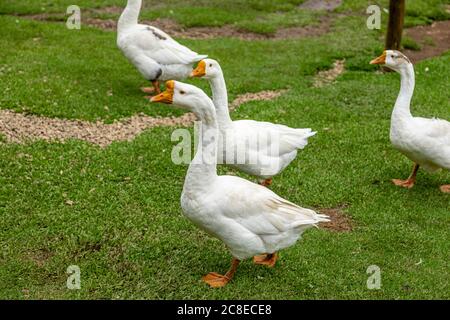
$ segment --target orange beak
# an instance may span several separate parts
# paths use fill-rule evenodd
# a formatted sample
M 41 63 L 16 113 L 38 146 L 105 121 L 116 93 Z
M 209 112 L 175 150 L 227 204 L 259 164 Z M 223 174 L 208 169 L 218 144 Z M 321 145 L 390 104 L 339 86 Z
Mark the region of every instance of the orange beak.
M 198 77 L 198 78 L 202 77 L 206 75 L 206 64 L 204 60 L 201 60 L 198 64 L 196 68 L 192 71 L 190 76 L 193 77 Z
M 171 104 L 173 103 L 174 85 L 174 81 L 172 80 L 170 80 L 166 82 L 166 90 L 163 92 L 155 96 L 150 99 L 151 102 L 158 102 L 167 104 Z
M 386 56 L 386 51 L 384 51 L 383 54 L 376 58 L 371 61 L 370 60 L 370 64 L 385 64 Z

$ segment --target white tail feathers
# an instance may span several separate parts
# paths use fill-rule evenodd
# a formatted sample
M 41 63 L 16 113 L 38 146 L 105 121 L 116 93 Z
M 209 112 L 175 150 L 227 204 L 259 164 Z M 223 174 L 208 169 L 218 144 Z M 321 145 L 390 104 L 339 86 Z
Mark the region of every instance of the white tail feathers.
M 303 149 L 308 143 L 308 138 L 309 138 L 313 136 L 318 132 L 313 131 L 312 132 L 310 128 L 306 129 L 290 129 L 289 131 L 281 132 L 281 139 L 293 147 L 297 149 Z
M 289 221 L 289 223 L 282 228 L 276 224 L 276 226 L 279 230 L 284 229 L 283 231 L 287 229 L 291 229 L 296 228 L 303 226 L 307 227 L 311 226 L 315 226 L 318 222 L 326 222 L 330 221 L 328 216 L 323 214 L 318 214 L 313 210 L 300 207 L 299 206 L 284 199 L 280 198 L 274 201 L 277 203 L 278 218 L 284 220 L 285 222 Z
M 330 216 L 328 216 L 324 214 L 316 214 L 317 218 L 318 218 L 318 222 L 329 222 L 331 221 L 329 217 Z
M 320 222 L 329 222 L 330 220 L 328 216 L 327 215 L 319 214 L 315 213 L 315 217 L 313 219 L 309 219 L 298 221 L 296 221 L 289 226 L 291 228 L 297 228 L 303 226 L 312 226 L 317 227 L 317 224 Z

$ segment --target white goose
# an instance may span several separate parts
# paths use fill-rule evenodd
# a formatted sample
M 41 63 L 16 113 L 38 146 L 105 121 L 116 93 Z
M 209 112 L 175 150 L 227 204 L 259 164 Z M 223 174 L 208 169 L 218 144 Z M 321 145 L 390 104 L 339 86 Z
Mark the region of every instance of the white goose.
M 154 88 L 141 88 L 145 93 L 160 92 L 159 80 L 165 81 L 171 79 L 183 79 L 188 77 L 195 63 L 208 56 L 200 55 L 184 46 L 180 44 L 163 31 L 155 27 L 137 23 L 142 4 L 142 0 L 128 0 L 126 7 L 119 18 L 118 25 L 117 45 L 128 59 L 139 71 L 146 79 L 152 82 Z
M 417 171 L 421 165 L 426 171 L 433 172 L 439 169 L 445 169 L 450 170 L 450 122 L 436 118 L 430 119 L 419 117 L 413 117 L 410 111 L 410 104 L 413 94 L 415 83 L 415 78 L 413 65 L 407 57 L 399 51 L 393 50 L 386 50 L 382 55 L 370 62 L 372 64 L 379 64 L 384 65 L 400 74 L 401 78 L 401 85 L 399 94 L 392 113 L 391 122 L 390 139 L 394 147 L 414 162 L 413 170 L 408 179 L 404 180 L 396 179 L 392 180 L 395 185 L 407 188 L 411 188 L 415 185 Z M 450 193 L 450 185 L 444 185 L 439 188 L 445 193 Z
M 196 77 L 202 77 L 208 80 L 212 91 L 214 104 L 216 109 L 221 137 L 227 143 L 220 143 L 218 154 L 226 159 L 225 163 L 235 167 L 244 172 L 265 179 L 262 184 L 266 186 L 271 184 L 273 176 L 278 174 L 292 162 L 297 155 L 297 150 L 302 149 L 308 144 L 308 138 L 316 134 L 309 129 L 296 129 L 283 125 L 251 120 L 244 120 L 232 121 L 229 114 L 227 90 L 222 70 L 218 62 L 212 59 L 205 59 L 200 61 L 196 69 L 192 71 L 191 76 Z M 259 160 L 258 162 L 237 163 L 236 158 L 225 158 L 224 154 L 228 155 L 229 150 L 235 150 L 237 144 L 243 141 L 251 141 L 255 137 L 271 137 L 264 145 L 264 149 L 261 144 L 247 144 L 245 151 L 246 158 L 255 158 Z M 220 147 L 226 144 L 225 151 Z
M 176 81 L 167 81 L 166 86 L 166 91 L 152 98 L 152 102 L 162 102 L 168 104 L 172 104 L 195 113 L 202 123 L 202 129 L 199 139 L 200 145 L 196 154 L 189 167 L 186 177 L 181 198 L 181 206 L 185 216 L 201 229 L 224 242 L 231 252 L 233 258 L 231 266 L 226 274 L 210 273 L 202 279 L 212 287 L 220 287 L 226 285 L 234 275 L 241 260 L 252 257 L 256 263 L 270 266 L 274 266 L 277 259 L 277 251 L 292 245 L 296 242 L 304 231 L 322 221 L 328 221 L 327 216 L 318 214 L 312 210 L 302 208 L 280 197 L 269 189 L 236 176 L 218 176 L 216 171 L 217 157 L 218 127 L 216 112 L 213 103 L 205 93 L 197 87 Z

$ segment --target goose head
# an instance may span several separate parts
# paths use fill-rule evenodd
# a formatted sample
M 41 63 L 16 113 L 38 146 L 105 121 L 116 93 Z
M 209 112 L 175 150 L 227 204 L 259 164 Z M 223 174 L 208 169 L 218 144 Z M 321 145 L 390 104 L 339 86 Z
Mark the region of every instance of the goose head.
M 370 61 L 370 64 L 376 64 L 383 65 L 393 70 L 398 72 L 406 68 L 410 65 L 411 65 L 411 61 L 402 53 L 400 51 L 394 50 L 385 50 L 382 55 Z
M 192 85 L 172 80 L 166 81 L 166 90 L 163 92 L 151 98 L 151 102 L 159 102 L 190 111 L 197 115 L 201 120 L 208 120 L 212 117 L 214 117 L 214 106 L 210 98 L 200 89 Z
M 217 61 L 212 59 L 204 59 L 199 62 L 197 66 L 191 73 L 191 77 L 196 77 L 200 78 L 211 79 L 221 75 L 222 73 L 221 67 Z

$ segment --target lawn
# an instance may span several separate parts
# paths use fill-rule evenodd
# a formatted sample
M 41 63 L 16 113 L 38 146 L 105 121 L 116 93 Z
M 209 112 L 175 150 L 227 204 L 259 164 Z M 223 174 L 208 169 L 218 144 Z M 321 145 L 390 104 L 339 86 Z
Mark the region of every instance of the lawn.
M 116 142 L 104 149 L 83 141 L 10 143 L 0 136 L 0 299 L 379 299 L 449 299 L 450 197 L 438 190 L 439 185 L 450 183 L 450 173 L 445 171 L 432 175 L 420 170 L 417 184 L 411 191 L 395 187 L 389 180 L 393 178 L 406 178 L 413 166 L 409 160 L 393 149 L 389 141 L 390 115 L 401 83 L 397 73 L 382 73 L 367 63 L 382 52 L 384 30 L 367 30 L 364 12 L 370 1 L 348 0 L 332 13 L 314 12 L 297 8 L 302 1 L 288 0 L 228 1 L 223 6 L 221 1 L 157 1 L 145 1 L 144 19 L 170 18 L 185 26 L 219 26 L 230 24 L 246 30 L 268 33 L 283 27 L 318 23 L 320 16 L 332 15 L 331 31 L 320 36 L 297 39 L 245 41 L 234 38 L 178 39 L 182 43 L 221 62 L 225 75 L 231 100 L 240 94 L 265 90 L 288 89 L 281 97 L 271 101 L 255 101 L 244 104 L 231 114 L 234 119 L 253 119 L 281 123 L 294 127 L 310 127 L 319 132 L 287 169 L 275 179 L 271 188 L 279 195 L 305 207 L 320 209 L 344 207 L 343 213 L 351 219 L 353 228 L 350 232 L 338 232 L 322 229 L 309 230 L 296 245 L 282 251 L 277 267 L 269 269 L 244 261 L 233 281 L 223 289 L 210 289 L 199 279 L 209 271 L 225 272 L 231 257 L 223 244 L 200 231 L 182 215 L 179 201 L 187 166 L 172 164 L 171 157 L 173 127 L 158 127 L 147 130 L 131 142 Z M 69 30 L 59 21 L 37 21 L 20 16 L 45 12 L 60 13 L 73 1 L 23 1 L 3 0 L 0 5 L 0 108 L 46 117 L 111 122 L 141 113 L 153 116 L 179 116 L 183 112 L 147 102 L 138 88 L 146 83 L 116 48 L 114 32 L 83 26 L 81 30 Z M 450 119 L 449 100 L 450 52 L 416 63 L 416 84 L 412 112 L 417 115 Z M 450 1 L 427 1 L 408 0 L 407 22 L 413 25 L 448 19 L 449 15 L 444 8 Z M 317 88 L 312 85 L 317 72 L 331 68 L 334 61 L 345 59 L 345 71 L 333 83 Z M 382 287 L 378 290 L 368 290 L 366 269 L 372 265 L 381 267 Z M 77 264 L 81 271 L 81 290 L 68 290 L 66 268 Z M 122 6 L 125 0 L 94 1 L 76 0 L 82 9 Z M 210 92 L 205 80 L 194 79 L 189 82 Z M 116 18 L 118 14 L 100 12 L 90 14 L 102 18 Z M 227 167 L 219 167 L 221 173 L 230 172 Z

